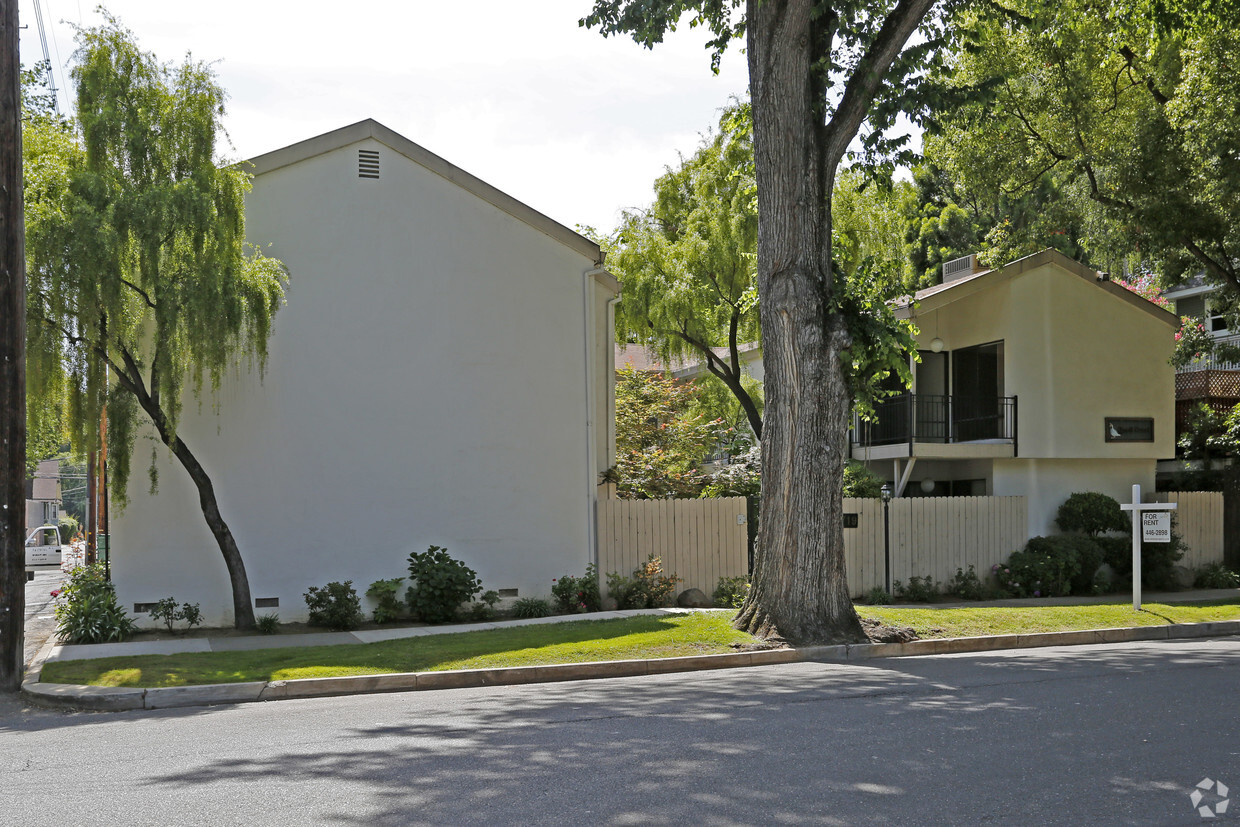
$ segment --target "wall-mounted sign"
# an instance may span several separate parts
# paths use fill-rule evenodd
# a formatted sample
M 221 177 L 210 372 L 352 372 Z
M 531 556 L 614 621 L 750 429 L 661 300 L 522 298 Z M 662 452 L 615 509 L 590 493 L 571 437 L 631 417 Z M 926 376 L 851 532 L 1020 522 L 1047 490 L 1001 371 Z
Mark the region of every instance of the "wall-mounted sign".
M 1142 540 L 1146 542 L 1171 543 L 1171 511 L 1143 511 L 1141 514 Z
M 1106 417 L 1104 423 L 1105 442 L 1154 442 L 1154 421 L 1152 417 L 1132 418 Z
M 843 513 L 843 528 L 857 528 L 859 524 L 859 517 L 858 513 Z

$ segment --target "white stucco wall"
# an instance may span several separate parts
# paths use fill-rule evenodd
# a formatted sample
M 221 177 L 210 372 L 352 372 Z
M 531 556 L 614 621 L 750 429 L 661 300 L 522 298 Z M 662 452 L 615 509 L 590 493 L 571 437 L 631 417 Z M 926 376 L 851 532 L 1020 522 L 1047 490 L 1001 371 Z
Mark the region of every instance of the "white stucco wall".
M 1154 491 L 1154 462 L 1142 459 L 1013 459 L 993 461 L 993 495 L 998 496 L 1023 496 L 1027 498 L 1030 537 L 1061 533 L 1054 521 L 1058 508 L 1072 493 L 1093 491 L 1109 495 L 1122 503 L 1131 501 L 1131 485 L 1140 484 L 1144 493 Z
M 351 579 L 361 595 L 373 580 L 405 575 L 407 554 L 436 543 L 477 570 L 486 589 L 516 588 L 521 596 L 549 594 L 552 577 L 582 571 L 590 559 L 595 476 L 608 458 L 608 442 L 587 426 L 592 415 L 606 435 L 607 391 L 588 390 L 587 377 L 609 383 L 610 328 L 588 257 L 370 138 L 260 175 L 248 200 L 248 236 L 289 267 L 288 305 L 277 314 L 265 384 L 243 370 L 220 390 L 220 415 L 188 405 L 180 433 L 213 476 L 223 514 L 240 543 L 254 598 L 278 598 L 281 620 L 304 619 L 307 587 Z M 143 490 L 143 451 L 136 452 L 131 508 L 113 518 L 113 569 L 122 606 L 166 597 L 201 603 L 206 624 L 231 623 L 231 598 L 222 558 L 205 525 L 190 481 L 159 446 L 160 490 L 153 498 Z M 381 179 L 358 178 L 358 148 L 380 152 Z

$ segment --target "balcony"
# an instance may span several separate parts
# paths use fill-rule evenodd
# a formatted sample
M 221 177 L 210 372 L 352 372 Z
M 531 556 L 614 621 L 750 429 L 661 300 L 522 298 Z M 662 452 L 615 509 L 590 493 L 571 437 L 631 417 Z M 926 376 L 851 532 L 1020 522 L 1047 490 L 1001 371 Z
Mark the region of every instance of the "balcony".
M 855 417 L 852 433 L 851 457 L 858 460 L 917 458 L 949 459 L 972 458 L 1001 458 L 1017 456 L 1017 397 L 983 397 L 960 395 L 907 394 L 887 399 L 875 406 L 875 418 L 869 422 Z

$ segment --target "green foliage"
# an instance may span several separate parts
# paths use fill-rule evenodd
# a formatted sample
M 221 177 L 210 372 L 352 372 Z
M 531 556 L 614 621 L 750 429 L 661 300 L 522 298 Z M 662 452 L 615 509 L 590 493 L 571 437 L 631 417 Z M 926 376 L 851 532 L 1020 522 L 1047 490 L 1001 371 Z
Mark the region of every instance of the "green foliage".
M 480 597 L 478 602 L 471 603 L 469 609 L 470 619 L 477 621 L 484 621 L 493 618 L 496 614 L 495 607 L 500 599 L 498 592 L 494 590 L 488 590 Z
M 874 586 L 863 596 L 862 600 L 869 605 L 889 605 L 891 602 L 891 597 L 883 587 Z
M 893 581 L 893 590 L 896 597 L 909 602 L 934 602 L 940 597 L 940 586 L 930 574 L 923 577 L 911 576 L 907 585 L 898 580 Z
M 762 434 L 759 406 L 744 386 L 738 345 L 760 341 L 756 280 L 757 215 L 752 167 L 752 137 L 748 128 L 734 117 L 738 103 L 723 112 L 718 133 L 707 137 L 698 151 L 655 181 L 655 201 L 647 210 L 625 213 L 614 236 L 602 240 L 609 268 L 622 282 L 622 297 L 616 312 L 616 341 L 645 343 L 667 364 L 694 360 L 703 362 L 737 399 L 755 436 Z
M 712 602 L 715 607 L 739 609 L 748 595 L 750 587 L 749 578 L 745 576 L 720 577 L 712 596 Z
M 404 578 L 378 579 L 368 587 L 366 594 L 377 602 L 373 612 L 374 621 L 379 624 L 391 622 L 398 619 L 404 611 L 404 605 L 398 596 L 399 590 Z
M 201 614 L 199 604 L 186 603 L 179 605 L 174 597 L 168 597 L 158 601 L 149 613 L 153 620 L 162 621 L 166 626 L 169 633 L 173 632 L 175 623 L 184 620 L 188 630 L 201 623 Z
M 106 580 L 103 564 L 95 564 L 88 566 L 80 566 L 70 571 L 63 585 L 57 593 L 57 603 L 54 611 L 57 622 L 57 633 L 61 639 L 70 644 L 85 644 L 122 641 L 137 631 L 134 622 L 118 604 L 113 584 Z
M 428 623 L 446 623 L 455 619 L 460 608 L 482 590 L 481 582 L 472 568 L 450 556 L 445 548 L 432 544 L 426 552 L 412 552 L 408 559 L 410 585 L 406 593 L 406 603 L 414 617 Z
M 309 625 L 322 626 L 339 631 L 347 631 L 358 627 L 364 620 L 359 597 L 352 585 L 352 581 L 330 582 L 322 589 L 313 586 L 303 595 L 309 611 Z
M 79 522 L 73 515 L 66 513 L 60 513 L 58 520 L 58 527 L 62 541 L 69 542 L 82 530 Z
M 1077 532 L 1093 537 L 1109 532 L 1131 530 L 1131 519 L 1126 517 L 1115 499 L 1107 495 L 1096 492 L 1080 492 L 1072 494 L 1058 509 L 1056 519 L 1057 526 L 1064 532 Z
M 1195 573 L 1194 588 L 1205 589 L 1217 589 L 1240 588 L 1240 574 L 1231 570 L 1219 561 L 1201 566 Z
M 544 598 L 534 597 L 518 598 L 513 604 L 511 611 L 514 617 L 523 619 L 546 617 L 552 615 L 552 607 L 550 601 Z
M 1014 597 L 1055 597 L 1073 594 L 1092 594 L 1094 577 L 1104 557 L 1104 549 L 1095 539 L 1072 534 L 1030 538 L 1024 550 L 1012 553 L 1006 564 L 992 568 L 1002 590 Z
M 1210 281 L 1224 285 L 1234 302 L 1240 265 L 1240 166 L 1231 161 L 1240 150 L 1235 103 L 1240 97 L 1240 79 L 1226 57 L 1240 51 L 1240 31 L 1219 21 L 1235 17 L 1232 4 L 1182 4 L 1175 7 L 1138 0 L 1104 4 L 1075 0 L 1052 5 L 1023 0 L 1012 5 L 1020 22 L 981 3 L 961 22 L 958 46 L 938 77 L 954 92 L 964 92 L 969 103 L 941 115 L 940 156 L 973 191 L 1024 194 L 1048 180 L 1080 219 L 1084 246 L 1095 255 L 1122 261 L 1134 249 L 1157 261 L 1163 279 L 1170 284 L 1204 269 Z
M 850 460 L 845 464 L 843 490 L 843 496 L 851 498 L 864 498 L 877 499 L 881 497 L 882 480 L 874 474 L 862 463 Z
M 699 468 L 716 445 L 719 424 L 688 414 L 695 392 L 695 386 L 661 374 L 639 371 L 627 366 L 616 371 L 616 468 L 617 494 L 623 498 L 644 499 L 697 496 L 707 479 Z
M 274 613 L 261 615 L 256 618 L 256 628 L 260 633 L 268 635 L 277 633 L 279 629 L 279 619 L 278 614 Z
M 676 584 L 681 578 L 663 573 L 661 558 L 651 554 L 646 562 L 634 570 L 631 577 L 626 577 L 614 572 L 607 574 L 608 591 L 611 597 L 616 600 L 618 609 L 636 609 L 657 608 L 669 604 L 674 593 Z
M 78 104 L 76 134 L 49 118 L 29 124 L 23 147 L 26 193 L 29 363 L 35 376 L 68 372 L 68 429 L 77 452 L 96 450 L 101 408 L 108 405 L 110 471 L 114 503 L 123 506 L 139 400 L 165 441 L 173 439 L 185 391 L 199 394 L 206 383 L 214 391 L 240 359 L 264 366 L 273 315 L 283 301 L 284 272 L 280 263 L 245 247 L 244 196 L 249 187 L 247 174 L 238 166 L 216 166 L 216 139 L 221 130 L 225 96 L 209 64 L 187 61 L 179 66 L 164 65 L 139 48 L 132 34 L 110 16 L 102 27 L 79 30 L 74 77 Z
M 579 577 L 565 575 L 553 581 L 552 594 L 556 601 L 558 611 L 565 614 L 574 613 L 595 612 L 600 610 L 601 600 L 596 566 L 592 563 L 587 566 L 585 574 Z
M 969 564 L 967 571 L 958 568 L 952 579 L 945 584 L 944 589 L 945 593 L 959 598 L 963 600 L 984 600 L 990 596 L 990 591 L 979 578 L 972 564 Z

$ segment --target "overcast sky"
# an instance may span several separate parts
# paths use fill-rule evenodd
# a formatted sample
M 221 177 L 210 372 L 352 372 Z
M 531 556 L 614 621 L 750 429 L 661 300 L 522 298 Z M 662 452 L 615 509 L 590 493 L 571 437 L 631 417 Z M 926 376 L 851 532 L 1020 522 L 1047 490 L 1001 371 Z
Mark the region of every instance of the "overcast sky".
M 726 55 L 719 76 L 711 74 L 704 32 L 684 26 L 651 52 L 626 39 L 605 38 L 576 24 L 591 8 L 591 0 L 499 0 L 324 3 L 257 0 L 111 0 L 107 8 L 164 62 L 179 61 L 187 54 L 213 63 L 230 98 L 225 123 L 232 142 L 231 158 L 249 158 L 369 116 L 565 225 L 588 224 L 605 231 L 614 227 L 620 210 L 648 204 L 654 178 L 681 153 L 691 153 L 731 96 L 743 95 L 748 84 L 744 56 L 736 47 Z M 75 47 L 72 24 L 98 25 L 94 0 L 39 0 L 61 99 L 62 111 L 72 111 L 68 65 Z M 23 64 L 42 59 L 34 0 L 21 0 Z

